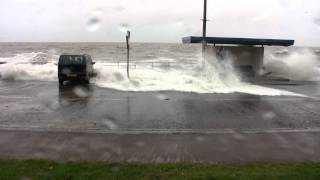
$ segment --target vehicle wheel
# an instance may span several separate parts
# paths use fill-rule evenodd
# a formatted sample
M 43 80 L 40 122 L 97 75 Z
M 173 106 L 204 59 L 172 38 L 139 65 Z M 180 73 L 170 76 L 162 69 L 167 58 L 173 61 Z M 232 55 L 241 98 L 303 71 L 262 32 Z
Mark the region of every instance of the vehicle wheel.
M 59 84 L 62 85 L 63 85 L 63 83 L 64 81 L 59 79 Z

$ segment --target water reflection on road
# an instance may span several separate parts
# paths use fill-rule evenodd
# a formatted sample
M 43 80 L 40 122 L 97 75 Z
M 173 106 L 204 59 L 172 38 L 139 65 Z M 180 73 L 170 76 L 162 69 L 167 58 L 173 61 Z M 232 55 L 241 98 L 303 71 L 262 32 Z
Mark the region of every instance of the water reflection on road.
M 79 83 L 74 83 L 68 82 L 63 85 L 59 85 L 59 101 L 62 106 L 70 105 L 71 104 L 76 102 L 77 103 L 87 104 L 91 97 L 92 97 L 94 89 L 91 84 Z
M 196 131 L 233 129 L 261 129 L 284 128 L 299 128 L 320 127 L 320 107 L 318 98 L 306 98 L 287 96 L 257 96 L 238 93 L 230 94 L 201 94 L 169 91 L 155 92 L 127 92 L 98 87 L 93 84 L 83 84 L 67 83 L 60 87 L 57 82 L 23 81 L 0 81 L 1 88 L 0 105 L 1 114 L 0 125 L 26 128 L 31 127 L 40 129 L 47 128 L 62 129 L 66 128 L 78 131 L 94 130 L 109 131 L 179 131 L 189 130 Z M 301 86 L 294 86 L 295 89 L 311 89 Z

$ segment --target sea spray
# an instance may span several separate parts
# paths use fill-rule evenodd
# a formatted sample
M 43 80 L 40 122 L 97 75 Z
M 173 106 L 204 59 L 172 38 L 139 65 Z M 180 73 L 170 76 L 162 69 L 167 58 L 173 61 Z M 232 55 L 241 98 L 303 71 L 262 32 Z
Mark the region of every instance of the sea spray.
M 220 52 L 223 53 L 223 58 L 217 58 L 217 56 L 215 56 L 215 52 L 211 53 L 207 53 L 205 58 L 204 61 L 205 61 L 203 69 L 200 73 L 202 74 L 202 78 L 204 78 L 210 84 L 215 84 L 220 85 L 223 87 L 237 86 L 241 84 L 241 78 L 240 74 L 236 71 L 233 64 L 234 60 L 234 58 L 230 52 L 225 50 L 226 51 Z
M 0 60 L 7 63 L 0 66 L 0 73 L 1 79 L 8 80 L 33 80 L 52 81 L 57 80 L 57 68 L 56 64 L 58 57 L 57 55 L 52 55 L 40 52 L 38 53 L 33 52 L 31 53 L 25 53 L 19 54 L 13 57 L 5 58 L 0 58 Z
M 183 65 L 179 67 L 169 69 L 163 68 L 145 68 L 143 67 L 131 70 L 132 76 L 130 80 L 125 77 L 125 71 L 117 68 L 103 67 L 102 63 L 97 69 L 98 71 L 98 76 L 96 80 L 96 84 L 102 87 L 114 88 L 114 89 L 130 91 L 163 91 L 168 90 L 201 93 L 232 93 L 237 92 L 260 95 L 268 95 L 270 96 L 283 95 L 304 96 L 302 95 L 282 90 L 280 90 L 254 85 L 248 83 L 242 82 L 239 74 L 235 70 L 233 66 L 233 56 L 229 53 L 227 51 L 224 59 L 218 59 L 212 54 L 208 55 L 205 61 L 205 67 L 200 67 L 201 63 L 193 68 L 184 68 Z M 202 61 L 201 57 L 199 60 Z
M 320 79 L 319 63 L 317 55 L 313 52 L 307 49 L 305 49 L 298 51 L 290 52 L 286 50 L 281 50 L 274 53 L 270 53 L 265 56 L 265 66 L 267 71 L 271 72 L 271 75 L 286 78 L 293 80 L 306 81 L 319 81 Z
M 277 95 L 291 95 L 300 96 L 300 95 L 286 91 L 258 86 L 242 82 L 232 65 L 232 56 L 228 56 L 224 59 L 217 59 L 213 56 L 207 59 L 205 68 L 198 65 L 190 66 L 186 66 L 182 63 L 173 67 L 164 65 L 155 67 L 143 66 L 132 67 L 130 81 L 126 76 L 125 69 L 117 66 L 109 66 L 108 63 L 98 60 L 94 67 L 97 73 L 97 77 L 93 80 L 97 86 L 111 88 L 124 91 L 177 91 L 201 93 L 229 93 L 238 92 L 251 94 L 276 96 Z M 50 55 L 40 52 L 38 53 L 29 53 L 19 54 L 10 58 L 0 58 L 0 62 L 5 60 L 6 64 L 0 65 L 0 74 L 2 79 L 21 80 L 57 81 L 57 67 L 58 55 Z M 148 59 L 145 61 L 151 63 Z M 160 63 L 166 64 L 165 61 Z M 199 61 L 203 60 L 199 57 Z

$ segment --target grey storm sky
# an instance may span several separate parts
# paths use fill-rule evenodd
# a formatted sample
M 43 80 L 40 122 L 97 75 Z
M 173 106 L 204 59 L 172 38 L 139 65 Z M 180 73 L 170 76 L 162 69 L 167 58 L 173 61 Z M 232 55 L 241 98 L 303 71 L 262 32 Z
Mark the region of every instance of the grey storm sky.
M 192 35 L 201 35 L 202 27 L 201 21 L 203 4 L 203 0 L 0 0 L 0 41 L 4 42 L 13 41 L 24 41 L 59 42 L 63 41 L 104 42 L 118 42 L 124 40 L 124 33 L 120 31 L 122 26 L 128 26 L 132 31 L 132 41 L 139 42 L 181 42 L 181 37 Z M 290 38 L 296 40 L 296 45 L 303 46 L 320 46 L 320 0 L 315 0 L 208 0 L 208 36 L 244 37 L 261 38 Z

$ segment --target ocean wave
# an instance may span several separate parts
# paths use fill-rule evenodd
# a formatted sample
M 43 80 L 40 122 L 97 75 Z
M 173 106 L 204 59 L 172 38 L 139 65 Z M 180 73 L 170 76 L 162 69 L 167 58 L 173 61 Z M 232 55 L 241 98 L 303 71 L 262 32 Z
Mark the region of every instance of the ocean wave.
M 158 66 L 153 67 L 147 66 L 139 66 L 130 69 L 130 79 L 127 78 L 126 69 L 116 65 L 112 66 L 105 62 L 97 62 L 94 66 L 97 76 L 93 81 L 97 86 L 111 88 L 124 91 L 161 91 L 168 90 L 201 93 L 231 93 L 238 92 L 251 94 L 275 96 L 280 95 L 288 95 L 301 96 L 291 92 L 264 87 L 242 82 L 237 73 L 233 68 L 232 63 L 232 58 L 230 57 L 222 61 L 217 61 L 212 58 L 210 62 L 206 62 L 204 67 L 200 67 L 200 63 L 193 65 L 193 68 L 183 68 L 185 66 L 165 68 Z M 41 52 L 34 52 L 30 53 L 19 54 L 10 58 L 0 58 L 0 60 L 7 63 L 0 65 L 0 73 L 1 79 L 8 80 L 30 80 L 53 81 L 57 81 L 57 67 L 58 55 L 52 55 Z M 200 57 L 197 61 L 201 61 Z
M 303 49 L 303 50 L 291 52 L 291 53 L 286 50 L 279 51 L 273 54 L 267 54 L 265 57 L 265 65 L 266 69 L 274 75 L 281 77 L 286 78 L 293 80 L 306 81 L 318 81 L 320 80 L 319 61 L 317 55 L 312 51 L 307 49 Z

